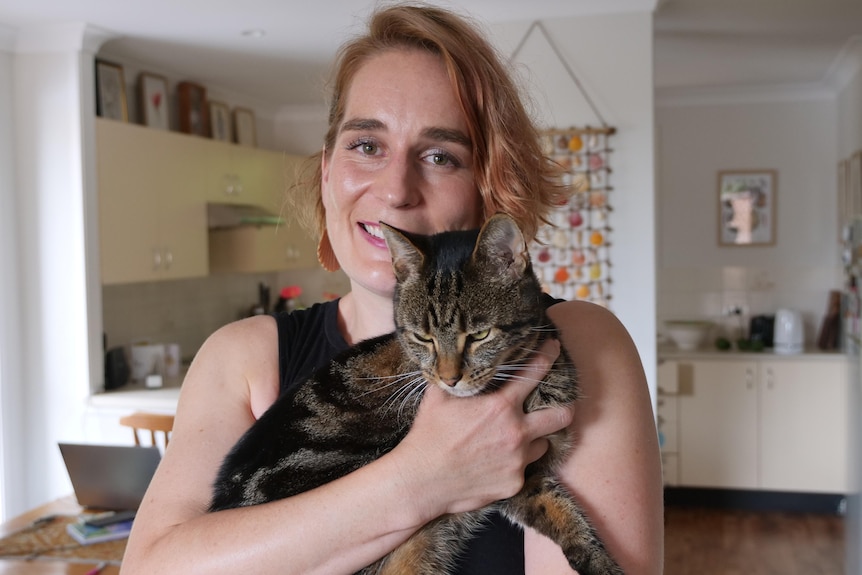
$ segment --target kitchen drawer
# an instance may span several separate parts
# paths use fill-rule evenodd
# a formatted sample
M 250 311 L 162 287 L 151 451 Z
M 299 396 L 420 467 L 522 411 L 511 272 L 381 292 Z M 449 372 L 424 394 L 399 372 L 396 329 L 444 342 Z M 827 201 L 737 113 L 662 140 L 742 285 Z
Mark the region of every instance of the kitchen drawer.
M 669 486 L 675 486 L 679 484 L 679 476 L 678 457 L 677 453 L 669 454 L 662 453 L 662 472 L 664 485 Z
M 657 400 L 657 414 L 666 421 L 671 421 L 675 422 L 678 421 L 678 397 L 676 396 L 662 394 L 660 393 Z
M 659 430 L 661 433 L 663 438 L 663 442 L 661 446 L 661 451 L 664 453 L 675 453 L 678 451 L 679 441 L 678 422 L 674 421 L 660 420 L 659 421 Z

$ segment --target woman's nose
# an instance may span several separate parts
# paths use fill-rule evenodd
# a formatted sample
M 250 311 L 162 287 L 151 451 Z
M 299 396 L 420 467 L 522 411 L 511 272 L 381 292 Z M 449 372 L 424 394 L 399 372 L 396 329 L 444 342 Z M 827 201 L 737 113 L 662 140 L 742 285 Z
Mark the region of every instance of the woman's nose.
M 411 207 L 417 204 L 420 196 L 420 177 L 415 166 L 409 160 L 392 158 L 379 173 L 375 183 L 377 196 L 391 207 Z

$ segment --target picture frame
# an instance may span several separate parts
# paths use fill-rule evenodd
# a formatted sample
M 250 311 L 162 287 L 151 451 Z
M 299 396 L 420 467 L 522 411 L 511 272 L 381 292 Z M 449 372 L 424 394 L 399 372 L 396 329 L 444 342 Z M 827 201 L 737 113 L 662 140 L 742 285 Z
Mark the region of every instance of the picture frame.
M 208 138 L 210 133 L 208 109 L 206 103 L 206 89 L 200 85 L 186 80 L 177 84 L 177 95 L 179 118 L 179 128 L 181 132 Z
M 124 73 L 121 65 L 103 60 L 97 59 L 95 63 L 97 116 L 124 122 L 128 122 L 128 113 Z
M 777 170 L 768 169 L 762 170 L 727 170 L 718 172 L 718 242 L 720 246 L 767 246 L 776 244 L 776 218 Z
M 141 72 L 138 76 L 138 85 L 139 105 L 142 124 L 155 129 L 169 130 L 170 114 L 168 83 L 165 77 L 147 72 Z
M 256 122 L 254 112 L 246 108 L 236 107 L 233 111 L 233 122 L 235 142 L 240 145 L 256 147 Z
M 221 102 L 211 100 L 208 102 L 210 122 L 210 136 L 215 140 L 227 142 L 232 142 L 232 124 L 230 111 L 227 105 Z

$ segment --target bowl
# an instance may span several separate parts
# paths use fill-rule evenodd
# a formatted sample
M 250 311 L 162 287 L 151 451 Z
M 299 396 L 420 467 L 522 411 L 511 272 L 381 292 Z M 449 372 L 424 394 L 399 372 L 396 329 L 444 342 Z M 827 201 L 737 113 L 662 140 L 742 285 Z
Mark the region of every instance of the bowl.
M 678 349 L 686 351 L 696 350 L 704 343 L 712 325 L 710 321 L 694 320 L 674 320 L 665 322 L 668 334 L 675 344 Z

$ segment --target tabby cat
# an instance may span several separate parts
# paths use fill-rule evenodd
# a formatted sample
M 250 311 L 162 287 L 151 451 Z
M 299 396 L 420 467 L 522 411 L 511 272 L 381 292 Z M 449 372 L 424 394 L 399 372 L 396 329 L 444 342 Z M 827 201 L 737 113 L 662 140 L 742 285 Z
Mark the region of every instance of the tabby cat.
M 281 396 L 246 433 L 227 456 L 216 479 L 211 511 L 256 504 L 293 496 L 347 474 L 392 450 L 407 433 L 426 385 L 435 384 L 458 397 L 490 392 L 504 385 L 518 385 L 517 371 L 542 341 L 557 334 L 543 308 L 541 287 L 533 272 L 523 235 L 509 215 L 499 214 L 489 219 L 482 229 L 425 236 L 405 233 L 382 224 L 392 258 L 397 283 L 394 300 L 396 332 L 356 344 L 315 373 L 308 382 Z M 448 573 L 465 542 L 494 506 L 513 523 L 534 528 L 559 543 L 572 567 L 582 575 L 619 575 L 623 572 L 610 557 L 582 510 L 553 474 L 568 448 L 565 431 L 552 436 L 548 453 L 525 469 L 526 483 L 516 496 L 477 511 L 443 516 L 425 526 L 396 550 L 359 573 L 438 575 Z M 578 396 L 573 365 L 563 353 L 524 405 L 527 411 L 573 402 Z

